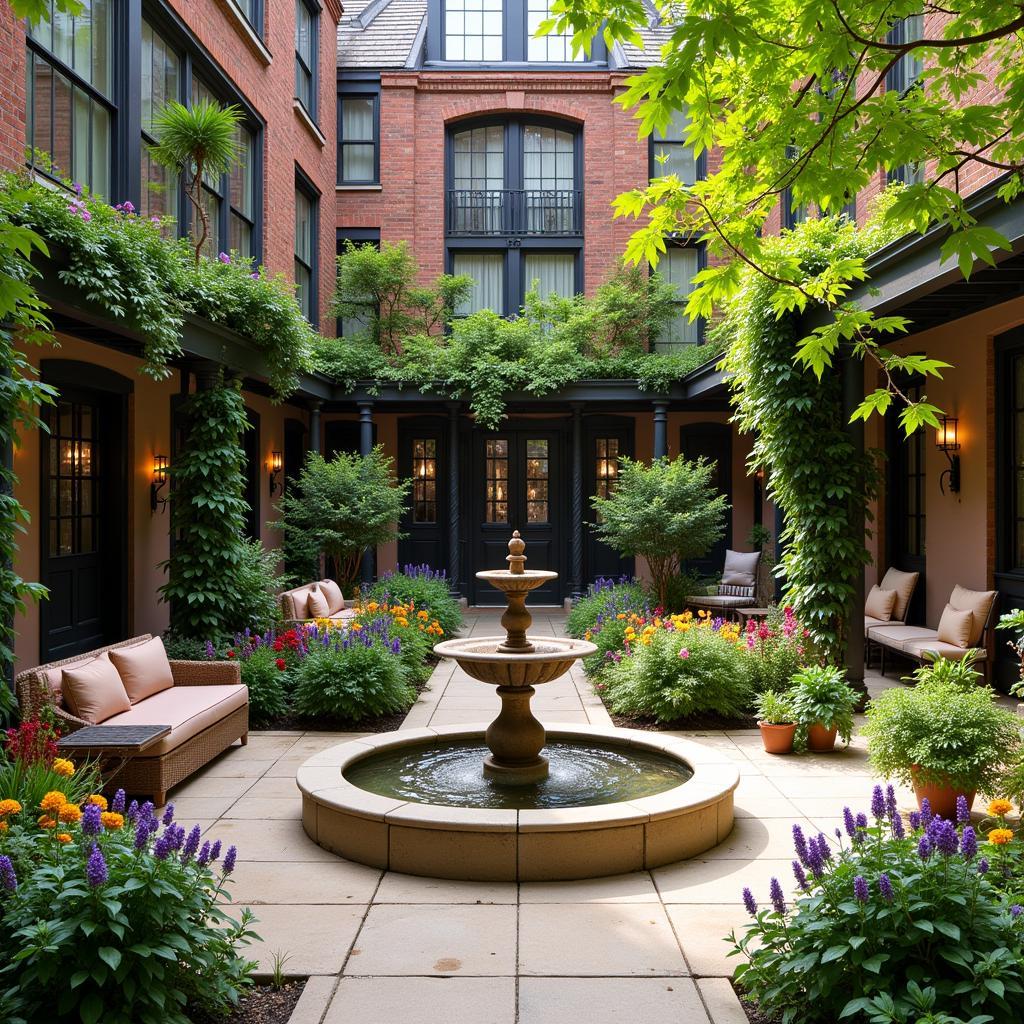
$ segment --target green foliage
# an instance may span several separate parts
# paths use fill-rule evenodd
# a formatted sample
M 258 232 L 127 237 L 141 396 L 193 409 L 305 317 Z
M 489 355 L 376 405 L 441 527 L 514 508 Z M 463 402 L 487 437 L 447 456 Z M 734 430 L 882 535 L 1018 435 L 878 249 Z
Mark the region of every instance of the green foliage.
M 749 619 L 746 631 L 746 645 L 752 686 L 755 692 L 770 690 L 781 691 L 789 687 L 791 679 L 800 667 L 813 661 L 813 652 L 802 627 L 789 608 L 781 609 L 775 606 L 761 623 Z
M 739 940 L 732 934 L 733 954 L 743 958 L 734 975 L 739 986 L 766 1019 L 788 1024 L 977 1024 L 993 1021 L 1008 1024 L 1018 1019 L 1024 1003 L 1021 969 L 1024 964 L 1024 924 L 999 888 L 998 870 L 987 873 L 979 861 L 973 828 L 949 823 L 929 829 L 927 820 L 908 836 L 879 788 L 872 803 L 882 805 L 869 826 L 857 828 L 851 813 L 849 831 L 839 844 L 822 836 L 799 837 L 797 866 L 808 881 L 789 901 L 780 882 L 770 903 L 761 910 L 749 898 L 756 917 Z M 928 830 L 929 855 L 919 856 L 919 844 Z
M 248 687 L 249 697 L 250 724 L 255 728 L 267 727 L 288 711 L 288 694 L 286 684 L 286 672 L 279 668 L 277 662 L 283 659 L 271 647 L 261 646 L 256 648 L 245 658 L 239 660 L 242 683 Z
M 791 704 L 796 724 L 804 731 L 809 725 L 820 724 L 826 729 L 837 728 L 839 736 L 847 743 L 851 741 L 853 729 L 853 712 L 859 698 L 859 694 L 846 683 L 844 670 L 831 666 L 810 665 L 793 674 L 791 687 L 786 696 Z
M 415 700 L 415 690 L 408 684 L 401 661 L 388 649 L 376 640 L 366 644 L 359 639 L 343 639 L 338 635 L 329 646 L 312 647 L 294 672 L 296 686 L 295 699 L 297 712 L 304 715 L 332 718 L 348 722 L 357 722 L 363 719 L 407 710 Z
M 645 613 L 647 609 L 647 596 L 643 585 L 635 579 L 622 577 L 617 580 L 600 578 L 590 585 L 586 594 L 576 601 L 567 617 L 565 631 L 571 637 L 582 638 L 589 632 L 615 618 L 618 613 Z
M 678 573 L 681 560 L 703 556 L 724 533 L 725 514 L 729 506 L 724 496 L 715 492 L 711 484 L 715 464 L 702 458 L 692 463 L 683 458 L 657 460 L 650 465 L 624 457 L 620 461 L 619 477 L 614 491 L 607 497 L 595 496 L 590 500 L 599 517 L 595 530 L 600 539 L 621 555 L 645 557 L 650 569 L 656 600 L 665 607 L 670 577 Z
M 298 572 L 323 553 L 333 562 L 332 576 L 346 593 L 350 591 L 358 572 L 363 551 L 399 538 L 396 526 L 401 517 L 410 485 L 409 481 L 397 481 L 393 474 L 393 461 L 378 445 L 368 456 L 340 452 L 329 462 L 318 453 L 310 452 L 297 480 L 286 490 L 277 506 L 281 516 L 272 526 L 284 531 L 284 547 L 289 566 Z M 315 572 L 305 578 L 314 579 L 319 575 Z
M 50 17 L 50 0 L 9 0 L 9 5 L 15 17 L 27 19 L 37 24 L 47 21 Z M 55 0 L 53 5 L 56 11 L 74 15 L 82 12 L 83 6 L 82 0 Z
M 452 312 L 465 293 L 464 277 L 440 276 L 433 285 L 416 289 L 417 265 L 403 243 L 397 246 L 352 246 L 339 257 L 339 289 L 333 306 L 335 314 L 365 319 L 366 334 L 349 339 L 319 339 L 314 364 L 343 387 L 353 389 L 359 381 L 430 390 L 455 398 L 467 397 L 479 423 L 495 428 L 503 418 L 507 394 L 521 390 L 539 395 L 554 393 L 579 380 L 635 378 L 644 390 L 663 391 L 719 353 L 717 346 L 692 346 L 676 352 L 648 355 L 648 349 L 673 313 L 674 288 L 655 275 L 623 269 L 597 289 L 592 299 L 579 296 L 570 299 L 529 293 L 520 317 L 509 320 L 487 309 L 456 319 Z
M 381 602 L 414 603 L 414 610 L 428 610 L 432 619 L 436 619 L 446 639 L 452 638 L 461 627 L 463 622 L 462 609 L 457 600 L 453 597 L 444 571 L 437 572 L 426 566 L 405 565 L 401 572 L 387 572 L 365 592 L 365 599 Z
M 982 678 L 982 673 L 973 667 L 979 656 L 974 654 L 969 654 L 961 659 L 950 659 L 935 655 L 927 663 L 916 668 L 909 677 L 905 677 L 904 681 L 919 684 L 934 680 L 950 683 L 964 689 L 973 689 Z
M 868 754 L 873 769 L 883 777 L 895 777 L 908 784 L 912 781 L 911 768 L 916 768 L 921 781 L 947 783 L 962 790 L 997 795 L 1002 767 L 1013 761 L 1021 746 L 1019 717 L 998 705 L 993 690 L 982 686 L 966 689 L 958 682 L 933 678 L 919 682 L 913 689 L 898 687 L 885 691 L 873 700 L 867 712 Z
M 161 637 L 168 659 L 191 661 L 203 660 L 206 656 L 205 642 L 195 637 L 179 635 L 172 630 L 167 630 Z
M 1019 697 L 1024 696 L 1024 609 L 1017 609 L 1000 616 L 996 629 L 1010 631 L 1014 634 L 1008 643 L 1021 663 L 1017 681 L 1011 685 L 1010 690 L 1011 695 Z
M 172 557 L 163 565 L 168 571 L 168 581 L 160 588 L 161 598 L 170 604 L 172 631 L 182 636 L 202 639 L 223 636 L 232 632 L 239 610 L 236 603 L 240 564 L 247 558 L 244 530 L 245 503 L 242 497 L 244 453 L 239 442 L 247 424 L 242 396 L 236 384 L 223 384 L 193 393 L 182 406 L 182 414 L 187 425 L 185 442 L 172 468 L 173 528 L 177 538 Z
M 180 842 L 162 857 L 154 851 L 173 824 L 149 835 L 139 851 L 134 844 L 136 825 L 128 823 L 123 829 L 85 836 L 80 826 L 68 827 L 73 841 L 63 844 L 31 827 L 12 829 L 0 848 L 13 859 L 17 887 L 5 895 L 0 914 L 0 1005 L 6 1021 L 24 1024 L 45 1020 L 60 1024 L 186 1024 L 199 1012 L 223 1017 L 248 988 L 255 964 L 240 956 L 236 947 L 255 938 L 248 909 L 235 921 L 222 910 L 224 876 L 185 853 Z M 97 873 L 96 850 L 103 861 L 103 876 Z
M 651 717 L 667 722 L 699 714 L 716 714 L 730 719 L 745 716 L 750 700 L 750 688 L 743 651 L 733 640 L 710 628 L 695 628 L 685 632 L 661 629 L 652 633 L 649 644 L 637 646 L 633 653 L 608 669 L 602 678 L 606 685 L 611 708 L 615 713 L 639 717 Z
M 941 20 L 924 25 L 925 38 L 894 46 L 888 33 L 905 17 L 922 14 L 921 0 L 775 0 L 738 7 L 734 0 L 694 0 L 683 5 L 661 0 L 655 4 L 670 35 L 660 50 L 660 60 L 632 78 L 616 100 L 638 119 L 641 139 L 666 126 L 676 111 L 689 110 L 687 138 L 697 154 L 718 146 L 722 157 L 713 171 L 691 185 L 670 174 L 617 198 L 615 215 L 640 222 L 626 250 L 630 261 L 655 264 L 666 248 L 666 234 L 693 235 L 707 242 L 712 264 L 699 274 L 687 304 L 691 315 L 709 315 L 743 288 L 743 268 L 755 268 L 768 289 L 766 300 L 776 316 L 823 305 L 831 309 L 835 321 L 800 341 L 801 355 L 819 376 L 832 365 L 841 341 L 852 341 L 857 351 L 893 371 L 900 365 L 878 345 L 880 335 L 905 328 L 905 321 L 857 308 L 847 296 L 866 276 L 864 256 L 835 253 L 816 268 L 785 259 L 763 229 L 781 200 L 827 215 L 838 213 L 851 197 L 896 168 L 917 164 L 926 171 L 924 182 L 898 187 L 884 215 L 890 235 L 948 229 L 941 252 L 968 276 L 975 261 L 990 265 L 1009 242 L 970 213 L 960 187 L 963 174 L 1006 172 L 998 196 L 1009 203 L 1024 193 L 1024 126 L 1018 114 L 1024 83 L 1024 19 L 1017 5 L 1001 0 L 984 4 L 961 0 L 941 5 Z M 599 32 L 609 44 L 625 40 L 643 46 L 636 30 L 648 27 L 651 11 L 638 0 L 558 0 L 544 30 L 571 33 L 575 46 L 585 48 Z M 897 396 L 905 428 L 932 421 L 936 411 L 926 400 L 910 402 L 890 383 L 861 404 L 861 415 L 884 411 Z M 904 91 L 887 90 L 887 73 L 904 55 L 921 62 L 923 73 Z M 916 374 L 935 377 L 945 364 L 917 356 Z
M 793 361 L 797 335 L 792 316 L 778 317 L 771 303 L 773 283 L 752 273 L 744 278 L 742 289 L 728 308 L 717 331 L 731 342 L 725 360 L 740 429 L 755 437 L 749 468 L 767 470 L 769 498 L 784 511 L 785 526 L 779 540 L 782 552 L 781 573 L 787 587 L 785 596 L 825 657 L 840 662 L 848 639 L 848 617 L 856 586 L 869 559 L 862 522 L 878 485 L 877 453 L 857 454 L 843 413 L 841 383 L 837 374 L 820 379 Z M 809 270 L 825 267 L 837 254 L 852 258 L 866 253 L 882 236 L 868 232 L 857 233 L 852 226 L 833 218 L 801 224 L 797 230 L 767 244 L 768 250 Z
M 58 753 L 56 742 L 59 736 L 47 717 L 42 721 L 37 719 L 23 721 L 9 734 L 0 751 L 0 799 L 14 799 L 21 805 L 24 817 L 12 820 L 19 821 L 35 820 L 38 814 L 39 805 L 45 794 L 56 791 L 64 794 L 68 802 L 78 804 L 97 789 L 101 780 L 96 764 L 80 764 L 71 775 L 56 771 L 53 766 Z
M 229 624 L 231 631 L 240 631 L 248 628 L 260 633 L 277 623 L 280 617 L 280 606 L 276 596 L 287 587 L 288 579 L 279 573 L 280 553 L 277 549 L 266 550 L 260 541 L 243 539 L 239 560 L 235 568 L 235 599 Z
M 788 725 L 795 724 L 795 711 L 792 703 L 787 694 L 766 690 L 756 695 L 754 702 L 757 718 L 762 723 L 770 725 Z

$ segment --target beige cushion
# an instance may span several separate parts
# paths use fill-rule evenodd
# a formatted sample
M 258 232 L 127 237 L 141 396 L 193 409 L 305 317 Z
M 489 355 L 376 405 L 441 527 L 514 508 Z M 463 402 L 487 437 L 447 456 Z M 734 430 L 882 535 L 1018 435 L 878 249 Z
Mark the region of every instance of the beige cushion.
M 970 646 L 976 646 L 980 643 L 984 628 L 996 596 L 997 591 L 975 591 L 956 585 L 950 597 L 948 605 L 957 610 L 962 611 L 966 610 L 972 612 L 972 626 L 968 642 Z
M 936 633 L 937 640 L 961 648 L 967 648 L 970 644 L 973 616 L 971 610 L 957 610 L 947 604 L 942 613 Z
M 338 611 L 331 614 L 329 618 L 342 621 L 356 618 L 356 610 L 349 608 L 343 608 Z
M 234 711 L 246 705 L 248 701 L 248 687 L 239 684 L 221 685 L 176 686 L 159 692 L 106 721 L 107 725 L 171 725 L 172 731 L 156 744 L 145 751 L 146 757 L 166 754 Z
M 162 641 L 158 636 L 143 643 L 110 651 L 110 658 L 120 676 L 131 703 L 134 704 L 174 685 L 174 680 Z
M 727 549 L 723 574 L 721 582 L 726 585 L 747 586 L 755 586 L 757 569 L 760 556 L 760 552 L 738 552 Z
M 982 661 L 987 656 L 983 649 L 966 647 L 961 647 L 935 639 L 910 641 L 904 645 L 903 653 L 925 661 L 925 655 L 929 653 L 950 660 L 961 660 L 969 655 L 976 658 L 980 653 Z
M 906 620 L 908 606 L 920 577 L 920 572 L 906 572 L 893 568 L 889 568 L 879 585 L 882 590 L 896 590 L 897 596 L 892 615 L 893 618 L 902 622 Z
M 888 621 L 892 619 L 893 612 L 898 595 L 895 590 L 883 590 L 876 585 L 871 588 L 865 603 L 865 615 L 884 621 Z
M 687 604 L 697 608 L 743 608 L 752 606 L 753 597 L 715 595 L 717 596 L 696 596 L 686 599 Z
M 309 586 L 305 585 L 282 593 L 280 597 L 283 617 L 287 620 L 302 620 L 308 618 L 308 602 Z
M 864 621 L 864 626 L 865 636 L 868 637 L 872 629 L 879 626 L 883 626 L 888 624 L 886 620 L 877 619 L 865 614 Z
M 901 652 L 905 644 L 918 640 L 925 640 L 934 641 L 936 637 L 936 631 L 922 627 L 908 626 L 900 624 L 885 624 L 869 629 L 868 636 L 872 641 Z
M 131 708 L 131 703 L 121 679 L 108 654 L 104 653 L 81 666 L 63 668 L 61 688 L 64 700 L 73 715 L 92 724 L 99 724 Z
M 345 604 L 341 589 L 337 583 L 330 579 L 321 580 L 319 585 L 320 589 L 326 598 L 328 603 L 328 615 L 333 615 L 345 608 Z
M 310 588 L 307 603 L 308 613 L 308 617 L 313 618 L 321 618 L 330 616 L 330 610 L 328 600 L 325 594 L 319 587 L 319 585 L 315 584 Z

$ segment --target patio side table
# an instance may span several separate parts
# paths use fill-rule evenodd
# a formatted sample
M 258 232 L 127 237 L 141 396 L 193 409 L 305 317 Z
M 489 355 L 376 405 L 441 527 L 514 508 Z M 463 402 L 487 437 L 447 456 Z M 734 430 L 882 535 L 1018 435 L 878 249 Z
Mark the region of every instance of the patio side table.
M 764 618 L 770 613 L 771 609 L 767 607 L 751 607 L 747 608 L 740 608 L 735 611 L 740 620 L 741 625 L 745 626 L 747 620 L 751 618 Z
M 138 756 L 171 732 L 172 727 L 167 725 L 106 726 L 101 724 L 82 728 L 61 738 L 58 742 L 58 750 L 65 755 L 82 759 L 95 758 L 99 761 L 101 778 L 105 787 L 109 785 L 124 768 L 131 758 Z M 110 771 L 109 764 L 116 761 L 117 765 Z

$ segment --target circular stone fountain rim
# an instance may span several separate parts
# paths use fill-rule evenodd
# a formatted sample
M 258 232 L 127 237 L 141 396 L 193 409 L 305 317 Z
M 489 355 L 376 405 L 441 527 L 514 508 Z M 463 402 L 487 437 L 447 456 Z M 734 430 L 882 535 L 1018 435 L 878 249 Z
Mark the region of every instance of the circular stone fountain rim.
M 597 652 L 597 646 L 591 642 L 572 638 L 527 636 L 528 642 L 548 646 L 557 646 L 558 650 L 535 651 L 531 653 L 516 653 L 512 655 L 495 651 L 475 651 L 462 645 L 486 645 L 491 643 L 498 645 L 506 642 L 506 635 L 457 638 L 439 643 L 432 648 L 438 656 L 471 662 L 508 664 L 538 662 L 553 662 L 589 657 Z
M 558 572 L 547 570 L 527 570 L 517 573 L 509 569 L 495 569 L 493 570 L 482 570 L 475 573 L 476 578 L 484 580 L 511 580 L 524 582 L 529 581 L 546 581 L 558 578 Z

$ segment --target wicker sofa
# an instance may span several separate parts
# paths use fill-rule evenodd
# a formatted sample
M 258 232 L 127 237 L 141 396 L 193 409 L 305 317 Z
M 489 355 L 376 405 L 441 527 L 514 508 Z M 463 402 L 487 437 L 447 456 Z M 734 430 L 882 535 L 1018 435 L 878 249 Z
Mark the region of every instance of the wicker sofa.
M 284 622 L 294 625 L 320 618 L 343 620 L 355 617 L 354 609 L 347 607 L 340 587 L 332 580 L 324 579 L 299 586 L 283 592 L 278 597 Z M 315 604 L 319 600 L 321 610 L 327 609 L 320 614 L 313 611 L 310 606 L 311 598 Z
M 78 656 L 25 670 L 16 677 L 16 689 L 22 717 L 35 717 L 46 704 L 51 707 L 64 734 L 92 725 L 171 725 L 171 732 L 140 756 L 133 757 L 118 775 L 118 784 L 130 793 L 149 796 L 157 806 L 164 804 L 167 792 L 238 740 L 247 744 L 249 724 L 248 689 L 241 683 L 240 666 L 235 662 L 168 661 L 173 684 L 132 704 L 127 710 L 98 721 L 88 721 L 72 712 L 63 692 L 64 672 L 87 668 L 95 660 L 111 652 L 128 651 L 153 639 L 148 633 Z

